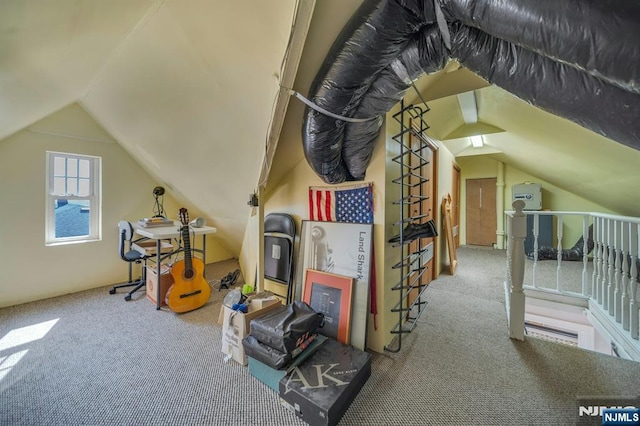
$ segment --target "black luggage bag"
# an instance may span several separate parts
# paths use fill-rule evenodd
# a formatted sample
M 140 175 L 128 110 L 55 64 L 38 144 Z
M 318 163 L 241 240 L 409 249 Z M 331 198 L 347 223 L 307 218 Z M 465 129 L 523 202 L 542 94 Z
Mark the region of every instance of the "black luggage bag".
M 289 354 L 319 328 L 323 326 L 324 320 L 324 315 L 315 311 L 306 303 L 299 301 L 294 302 L 277 309 L 255 319 L 250 322 L 250 335 L 262 344 L 274 349 L 279 352 Z

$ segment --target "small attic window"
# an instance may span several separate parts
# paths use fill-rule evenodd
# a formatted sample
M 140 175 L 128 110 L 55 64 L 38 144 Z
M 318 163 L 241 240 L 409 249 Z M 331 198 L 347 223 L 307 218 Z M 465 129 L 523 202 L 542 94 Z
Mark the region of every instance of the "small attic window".
M 47 161 L 46 168 L 47 172 L 46 187 L 47 200 L 46 205 L 45 245 L 53 245 L 100 240 L 101 184 L 101 158 L 77 154 L 53 152 L 46 152 Z

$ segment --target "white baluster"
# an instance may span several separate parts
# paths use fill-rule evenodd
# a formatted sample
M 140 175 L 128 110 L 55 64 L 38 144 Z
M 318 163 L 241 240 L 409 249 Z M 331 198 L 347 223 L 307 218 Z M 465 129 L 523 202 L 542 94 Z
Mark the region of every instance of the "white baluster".
M 539 235 L 539 214 L 533 214 L 533 226 L 534 248 L 534 261 L 532 271 L 533 287 L 536 288 L 537 284 L 536 273 L 538 261 L 538 255 L 539 243 L 538 239 Z
M 592 292 L 591 297 L 599 303 L 600 301 L 599 287 L 600 279 L 600 218 L 596 217 L 595 216 L 593 226 L 594 252 L 594 257 L 593 262 L 594 268 L 592 276 Z
M 610 235 L 608 228 L 609 220 L 603 218 L 603 225 L 602 229 L 603 233 L 603 242 L 602 265 L 602 289 L 603 293 L 601 305 L 602 305 L 603 309 L 608 311 L 609 301 L 609 294 L 608 277 L 609 265 L 608 261 L 610 252 L 608 239 Z
M 607 298 L 607 303 L 605 306 L 611 316 L 614 316 L 614 288 L 615 284 L 614 271 L 615 251 L 614 240 L 613 220 L 609 218 L 607 221 L 607 244 L 608 256 L 607 291 L 608 289 Z
M 557 268 L 556 287 L 556 291 L 560 290 L 561 275 L 562 253 L 563 224 L 563 215 L 557 215 L 557 237 L 558 241 L 557 248 Z
M 525 296 L 523 290 L 524 270 L 524 262 L 525 258 L 524 249 L 524 240 L 527 234 L 526 223 L 526 217 L 523 211 L 525 204 L 523 200 L 518 200 L 513 203 L 513 206 L 516 211 L 512 219 L 511 232 L 510 240 L 512 245 L 511 274 L 511 298 L 509 327 L 510 331 L 510 338 L 524 341 Z
M 582 294 L 585 296 L 589 296 L 588 275 L 587 271 L 588 265 L 588 240 L 589 216 L 586 214 L 583 218 L 583 260 L 582 283 Z
M 620 263 L 621 247 L 618 230 L 621 223 L 617 220 L 613 220 L 613 241 L 614 261 L 612 286 L 613 290 L 611 302 L 611 307 L 610 314 L 612 314 L 617 322 L 621 322 L 621 304 L 620 306 L 622 290 L 621 289 Z
M 630 275 L 629 279 L 630 287 L 630 298 L 629 302 L 630 312 L 630 332 L 633 339 L 639 339 L 640 317 L 640 309 L 638 301 L 638 296 L 637 292 L 638 288 L 638 262 L 640 250 L 640 224 L 630 224 L 629 230 L 630 264 Z
M 618 321 L 622 323 L 623 329 L 629 331 L 630 327 L 629 318 L 629 308 L 628 285 L 628 269 L 629 247 L 629 232 L 625 232 L 626 222 L 620 222 L 620 226 L 621 230 L 620 235 L 621 239 L 620 244 L 621 268 L 621 276 L 620 285 L 621 289 L 620 304 L 620 320 L 616 319 Z M 629 228 L 632 223 L 628 223 Z
M 606 219 L 602 218 L 601 229 L 602 252 L 601 253 L 601 276 L 600 293 L 601 291 L 600 302 L 601 306 L 606 310 L 608 305 L 607 290 L 607 263 L 608 255 L 606 241 L 606 223 L 607 225 Z
M 512 216 L 507 215 L 507 220 L 506 227 L 507 237 L 506 245 L 507 263 L 507 268 L 506 281 L 509 289 L 511 286 L 511 254 L 512 248 L 511 239 L 512 231 L 511 233 L 512 220 Z

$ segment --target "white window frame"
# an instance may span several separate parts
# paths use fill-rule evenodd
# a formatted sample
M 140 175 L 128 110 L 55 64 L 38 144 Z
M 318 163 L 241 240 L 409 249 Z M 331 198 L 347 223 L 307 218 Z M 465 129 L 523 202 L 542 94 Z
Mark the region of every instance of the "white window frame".
M 102 191 L 101 178 L 101 157 L 92 156 L 80 154 L 46 151 L 46 182 L 45 225 L 45 246 L 55 245 L 100 241 L 102 228 L 101 219 L 101 195 Z M 61 157 L 68 159 L 89 160 L 90 168 L 90 194 L 86 196 L 80 196 L 76 194 L 54 195 L 54 160 Z M 89 213 L 89 234 L 84 236 L 70 237 L 55 237 L 55 203 L 57 199 L 76 200 L 89 200 L 91 207 Z

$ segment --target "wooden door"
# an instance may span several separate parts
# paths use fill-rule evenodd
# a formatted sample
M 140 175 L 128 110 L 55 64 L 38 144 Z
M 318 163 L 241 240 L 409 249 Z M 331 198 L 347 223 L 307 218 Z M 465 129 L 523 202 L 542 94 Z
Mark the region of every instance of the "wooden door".
M 471 245 L 488 246 L 492 246 L 496 241 L 497 216 L 496 215 L 496 178 L 485 178 L 481 179 L 466 179 L 466 230 L 467 244 Z
M 416 203 L 411 205 L 410 215 L 418 218 L 416 223 L 425 223 L 430 220 L 435 220 L 437 184 L 436 180 L 437 172 L 437 162 L 436 148 L 415 135 L 411 134 L 411 148 L 419 155 L 410 155 L 409 163 L 415 175 L 410 178 L 410 184 L 417 184 L 409 188 L 409 193 L 416 196 Z M 421 271 L 417 270 L 408 276 L 407 285 L 426 286 L 435 278 L 435 237 L 429 238 L 419 238 L 409 244 L 409 252 L 414 253 L 421 252 L 420 259 L 416 259 L 416 266 L 421 265 L 426 268 L 419 277 Z M 412 304 L 418 296 L 423 287 L 419 287 L 410 292 L 407 298 L 408 306 Z

